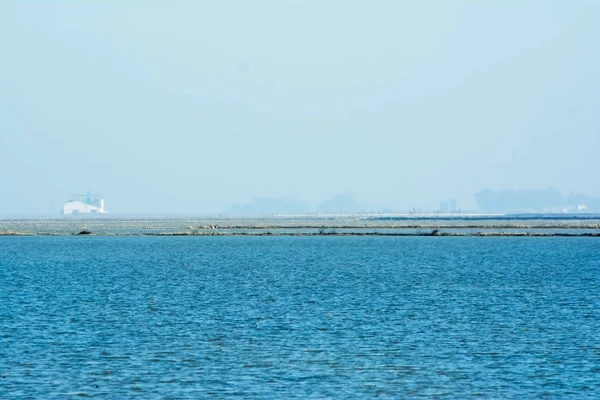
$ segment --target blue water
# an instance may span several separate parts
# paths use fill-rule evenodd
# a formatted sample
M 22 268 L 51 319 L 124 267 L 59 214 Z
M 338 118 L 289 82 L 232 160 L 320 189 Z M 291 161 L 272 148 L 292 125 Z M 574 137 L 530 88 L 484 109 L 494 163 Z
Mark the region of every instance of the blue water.
M 275 398 L 415 398 L 424 397 L 461 398 L 479 396 L 486 398 L 599 398 L 600 394 L 600 241 L 596 238 L 409 237 L 0 237 L 0 398 L 96 396 L 102 398 L 200 398 L 204 397 Z

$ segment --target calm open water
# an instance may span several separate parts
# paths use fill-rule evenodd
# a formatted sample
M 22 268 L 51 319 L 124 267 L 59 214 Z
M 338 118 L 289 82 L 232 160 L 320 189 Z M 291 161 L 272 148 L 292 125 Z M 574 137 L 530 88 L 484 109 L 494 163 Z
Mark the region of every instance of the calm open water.
M 546 396 L 552 398 L 599 398 L 600 390 L 600 240 L 593 238 L 405 237 L 0 237 L 0 398 L 95 396 L 103 398 L 189 398 L 208 397 L 281 398 L 450 397 L 518 398 Z

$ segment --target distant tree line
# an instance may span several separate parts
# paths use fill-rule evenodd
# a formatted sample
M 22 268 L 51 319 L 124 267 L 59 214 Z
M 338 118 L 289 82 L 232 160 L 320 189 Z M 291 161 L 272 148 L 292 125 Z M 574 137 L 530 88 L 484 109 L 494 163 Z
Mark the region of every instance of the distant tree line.
M 364 208 L 357 201 L 353 193 L 349 192 L 337 195 L 319 204 L 315 207 L 311 207 L 307 202 L 302 201 L 292 198 L 279 198 L 259 197 L 255 198 L 252 202 L 244 204 L 235 204 L 230 207 L 229 214 L 243 216 L 279 214 L 300 214 L 316 212 L 319 213 L 359 213 Z
M 488 189 L 482 190 L 475 195 L 480 211 L 501 213 L 510 212 L 553 212 L 565 210 L 572 212 L 600 212 L 600 198 L 594 198 L 578 194 L 571 194 L 564 198 L 559 191 L 551 187 L 544 189 L 526 189 L 514 190 L 510 189 L 499 191 Z

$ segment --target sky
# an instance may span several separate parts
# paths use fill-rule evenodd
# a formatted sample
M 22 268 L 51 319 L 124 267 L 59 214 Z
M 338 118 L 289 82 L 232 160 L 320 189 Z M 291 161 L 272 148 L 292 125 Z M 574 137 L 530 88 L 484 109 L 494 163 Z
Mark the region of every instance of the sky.
M 484 188 L 507 189 L 555 187 L 566 195 L 571 191 L 600 197 L 600 2 L 594 0 L 562 1 L 533 0 L 485 1 L 316 0 L 192 1 L 51 1 L 4 0 L 0 2 L 0 216 L 51 214 L 74 195 L 91 191 L 103 194 L 109 212 L 213 214 L 258 197 L 290 197 L 315 204 L 340 193 L 353 192 L 360 203 L 402 210 L 437 207 L 440 201 L 455 197 L 463 210 L 476 208 L 474 194 Z

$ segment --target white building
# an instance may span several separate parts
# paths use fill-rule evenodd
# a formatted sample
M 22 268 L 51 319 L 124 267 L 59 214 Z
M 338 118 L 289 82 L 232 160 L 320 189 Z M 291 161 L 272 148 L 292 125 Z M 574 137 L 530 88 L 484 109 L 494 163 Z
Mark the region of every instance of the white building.
M 104 209 L 104 200 L 101 196 L 93 195 L 89 192 L 87 195 L 75 196 L 80 199 L 70 201 L 63 205 L 63 215 L 84 214 L 105 214 L 109 212 Z

